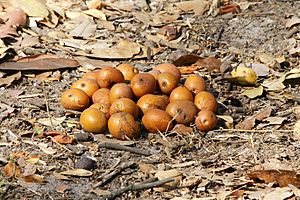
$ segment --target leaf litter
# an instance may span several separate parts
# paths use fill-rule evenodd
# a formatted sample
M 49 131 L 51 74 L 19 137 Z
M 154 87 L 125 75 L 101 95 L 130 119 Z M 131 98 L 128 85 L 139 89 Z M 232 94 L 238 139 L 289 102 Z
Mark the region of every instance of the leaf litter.
M 298 34 L 299 22 L 297 12 L 300 8 L 297 3 L 276 1 L 254 3 L 250 2 L 210 1 L 174 1 L 166 3 L 161 1 L 77 1 L 13 1 L 0 1 L 2 12 L 0 37 L 1 69 L 0 106 L 1 113 L 0 144 L 0 169 L 4 176 L 0 181 L 1 198 L 12 199 L 26 198 L 41 199 L 58 198 L 87 199 L 117 197 L 121 199 L 136 198 L 149 198 L 175 199 L 180 196 L 184 199 L 202 198 L 219 199 L 233 198 L 284 199 L 299 195 L 299 151 L 297 147 L 299 139 L 299 114 L 297 110 L 299 102 L 299 55 L 300 39 Z M 159 63 L 172 62 L 185 74 L 195 73 L 204 77 L 210 91 L 218 98 L 218 125 L 216 129 L 205 134 L 196 131 L 194 126 L 175 126 L 173 130 L 163 135 L 150 133 L 135 141 L 119 141 L 108 135 L 92 135 L 81 130 L 78 122 L 79 112 L 66 112 L 60 105 L 60 94 L 85 72 L 106 66 L 115 66 L 126 61 L 134 65 L 141 71 L 148 71 Z M 239 76 L 231 82 L 227 75 L 238 66 L 251 67 L 257 76 L 253 85 L 239 84 L 246 81 Z M 93 158 L 93 168 L 85 169 L 88 158 Z M 279 19 L 275 13 L 283 12 L 289 13 Z M 276 169 L 263 169 L 270 164 Z M 280 170 L 277 166 L 289 166 Z

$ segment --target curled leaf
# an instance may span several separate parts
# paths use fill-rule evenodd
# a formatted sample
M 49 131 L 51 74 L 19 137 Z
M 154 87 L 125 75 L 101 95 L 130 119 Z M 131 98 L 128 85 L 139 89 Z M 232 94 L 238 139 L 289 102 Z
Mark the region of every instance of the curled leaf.
M 232 77 L 238 84 L 243 85 L 252 85 L 256 84 L 257 80 L 257 75 L 253 69 L 249 67 L 243 65 L 239 65 L 238 67 L 231 72 Z

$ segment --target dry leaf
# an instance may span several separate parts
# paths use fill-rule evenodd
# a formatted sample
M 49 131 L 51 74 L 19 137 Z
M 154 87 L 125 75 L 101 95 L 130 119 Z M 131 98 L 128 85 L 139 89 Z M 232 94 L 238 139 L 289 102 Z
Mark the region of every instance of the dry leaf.
M 203 15 L 206 10 L 207 12 L 208 8 L 209 2 L 204 0 L 193 0 L 191 1 L 185 1 L 177 3 L 175 3 L 175 7 L 176 6 L 182 10 L 186 12 L 192 11 L 196 14 L 194 15 Z
M 270 107 L 266 107 L 259 111 L 255 114 L 250 117 L 247 117 L 241 122 L 236 125 L 236 128 L 241 129 L 248 130 L 252 130 L 252 129 L 255 125 L 255 121 L 258 120 L 260 121 L 270 116 L 271 112 L 272 112 L 272 108 Z
M 75 52 L 75 54 L 86 56 L 99 58 L 114 59 L 124 59 L 133 58 L 133 57 L 141 52 L 141 46 L 134 42 L 133 42 L 126 40 L 121 40 L 117 45 L 109 48 L 99 48 L 93 49 L 91 54 L 87 54 L 83 52 Z M 143 56 L 146 57 L 146 55 Z
M 264 196 L 263 200 L 268 200 L 281 199 L 279 200 L 287 199 L 292 200 L 292 196 L 294 196 L 294 194 L 291 189 L 292 188 L 287 187 L 283 187 L 285 188 L 276 188 L 272 191 L 268 193 Z
M 192 127 L 189 127 L 182 124 L 176 124 L 172 130 L 170 132 L 176 133 L 180 135 L 188 135 L 192 133 L 193 131 Z
M 56 185 L 55 191 L 56 190 L 58 192 L 63 194 L 65 191 L 71 189 L 69 185 L 65 184 L 60 184 Z
M 83 17 L 85 18 L 80 18 L 82 19 L 80 24 L 76 26 L 73 30 L 70 31 L 70 35 L 76 37 L 88 38 L 94 36 L 96 31 L 97 26 L 94 21 L 94 20 L 88 17 Z
M 250 67 L 254 70 L 258 77 L 264 77 L 269 75 L 269 70 L 270 72 L 269 66 L 268 68 L 265 64 L 255 63 L 247 63 L 246 65 Z
M 48 146 L 45 144 L 43 144 L 41 143 L 36 145 L 45 153 L 51 155 L 56 153 L 58 151 L 50 147 L 46 147 Z
M 256 56 L 262 63 L 267 64 L 272 62 L 275 61 L 275 58 L 272 54 L 268 53 L 257 53 Z
M 223 15 L 221 14 L 232 13 L 239 13 L 240 11 L 239 5 L 238 5 L 234 3 L 229 4 L 231 5 L 222 6 L 219 8 L 218 13 L 218 14 Z
M 66 118 L 64 115 L 63 117 L 57 118 L 41 118 L 37 120 L 37 122 L 46 126 L 50 126 L 50 127 L 54 126 L 55 127 L 61 125 L 61 122 L 62 124 L 65 120 Z
M 17 166 L 16 165 L 13 161 L 9 161 L 4 167 L 2 171 L 3 176 L 6 178 L 10 178 L 14 176 L 16 171 Z
M 242 94 L 252 99 L 262 95 L 263 93 L 263 87 L 261 86 L 258 87 L 253 89 L 245 90 Z
M 0 64 L 0 70 L 16 70 L 21 71 L 34 70 L 41 71 L 54 70 L 68 68 L 75 68 L 79 66 L 78 62 L 74 60 L 63 58 L 44 58 L 46 59 L 31 60 L 33 61 L 25 62 L 5 62 Z
M 178 67 L 179 71 L 180 69 L 181 74 L 191 74 L 198 70 L 199 68 L 199 66 L 193 65 L 191 66 Z
M 53 139 L 57 142 L 61 144 L 72 144 L 74 140 L 74 137 L 72 137 L 68 135 L 55 135 L 57 136 L 53 136 Z
M 0 86 L 6 85 L 7 86 L 11 85 L 12 83 L 13 82 L 20 79 L 22 75 L 21 72 L 19 72 L 17 73 L 12 75 L 4 78 L 0 78 Z
M 24 176 L 21 175 L 19 178 L 21 180 L 26 181 L 24 182 L 35 183 L 43 183 L 44 181 L 44 180 L 43 176 L 35 174 L 32 175 Z
M 233 128 L 233 121 L 234 121 L 232 117 L 227 115 L 217 115 L 217 117 L 225 121 L 225 124 L 226 128 L 230 129 Z
M 265 183 L 269 183 L 273 182 L 277 183 L 280 187 L 285 187 L 291 184 L 299 188 L 300 186 L 300 175 L 296 173 L 298 172 L 286 170 L 257 170 L 247 174 L 248 177 L 253 180 L 258 179 L 259 179 L 265 182 Z
M 293 18 L 287 19 L 286 23 L 285 27 L 286 25 L 286 28 L 290 28 L 295 25 L 300 24 L 300 18 L 295 16 L 291 17 Z
M 208 58 L 200 59 L 194 64 L 200 67 L 201 68 L 205 68 L 209 71 L 220 71 L 221 61 L 218 59 L 214 57 L 206 57 Z
M 177 56 L 175 57 L 177 57 L 173 62 L 174 65 L 179 66 L 188 66 L 193 64 L 197 62 L 200 58 L 200 57 L 195 54 L 188 54 L 184 53 L 183 55 Z M 181 54 L 180 51 L 179 54 Z
M 140 162 L 139 167 L 140 171 L 144 173 L 149 174 L 155 172 L 156 170 L 155 166 L 151 164 L 141 163 Z
M 83 169 L 70 169 L 72 170 L 67 170 L 63 172 L 60 172 L 60 174 L 65 175 L 75 176 L 82 177 L 89 177 L 93 175 L 94 174 L 90 171 Z
M 49 14 L 49 12 L 46 5 L 45 5 L 44 1 L 40 0 L 9 0 L 10 5 L 13 7 L 22 9 L 28 16 L 37 17 L 47 17 Z
M 162 180 L 168 178 L 174 178 L 174 181 L 167 183 L 163 185 L 163 188 L 168 189 L 176 187 L 179 185 L 182 179 L 182 175 L 181 174 L 178 170 L 172 169 L 173 170 L 159 171 L 155 174 L 155 178 L 156 177 L 160 180 Z
M 298 120 L 295 124 L 294 126 L 292 138 L 294 138 L 292 139 L 296 141 L 300 140 L 300 120 Z
M 1 109 L 0 117 L 0 121 L 4 118 L 8 116 L 15 111 L 15 108 L 13 108 L 5 104 L 0 102 L 0 111 Z
M 83 11 L 83 13 L 89 15 L 98 19 L 105 20 L 106 20 L 106 16 L 105 13 L 104 13 L 101 11 L 97 9 L 91 9 Z

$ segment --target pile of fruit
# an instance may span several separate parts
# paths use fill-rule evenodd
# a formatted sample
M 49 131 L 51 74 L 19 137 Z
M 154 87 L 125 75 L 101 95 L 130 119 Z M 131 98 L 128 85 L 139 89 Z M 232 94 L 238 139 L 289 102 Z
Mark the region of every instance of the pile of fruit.
M 175 123 L 188 126 L 194 122 L 198 130 L 206 132 L 214 128 L 217 123 L 217 116 L 214 114 L 217 109 L 217 102 L 214 96 L 210 92 L 206 91 L 206 84 L 204 80 L 201 76 L 194 74 L 187 77 L 183 85 L 180 84 L 181 74 L 177 67 L 172 64 L 166 63 L 158 65 L 148 72 L 141 73 L 133 66 L 129 64 L 121 64 L 117 67 L 105 67 L 91 72 L 87 72 L 81 79 L 73 83 L 70 89 L 66 90 L 62 95 L 61 100 L 62 106 L 67 109 L 83 111 L 80 117 L 80 123 L 84 131 L 95 133 L 103 133 L 108 129 L 109 133 L 116 138 L 123 140 L 137 138 L 141 135 L 141 127 L 140 122 L 150 132 L 163 132 L 171 130 Z

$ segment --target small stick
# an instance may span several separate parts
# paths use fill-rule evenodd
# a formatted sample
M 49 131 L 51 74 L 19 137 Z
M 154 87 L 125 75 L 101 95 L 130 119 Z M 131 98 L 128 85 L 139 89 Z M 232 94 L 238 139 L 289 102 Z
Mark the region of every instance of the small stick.
M 121 188 L 117 190 L 111 192 L 111 194 L 103 198 L 106 199 L 114 199 L 124 193 L 130 191 L 135 191 L 139 190 L 148 189 L 155 187 L 157 187 L 169 182 L 174 181 L 174 179 L 172 178 L 166 178 L 161 180 L 148 183 L 132 184 L 126 187 Z
M 100 148 L 104 148 L 117 150 L 121 150 L 126 151 L 137 154 L 148 156 L 152 155 L 151 154 L 149 151 L 136 148 L 132 147 L 129 147 L 122 145 L 114 143 L 103 142 L 105 143 L 100 143 L 99 146 Z
M 98 187 L 103 185 L 118 174 L 120 173 L 127 168 L 131 167 L 131 166 L 135 165 L 135 162 L 131 162 L 127 163 L 122 163 L 119 168 L 116 168 L 115 170 L 108 174 L 104 176 L 103 175 L 103 179 L 94 185 L 94 188 Z

